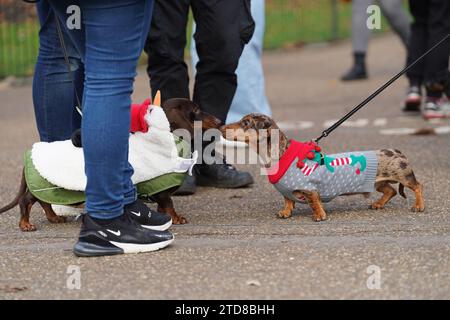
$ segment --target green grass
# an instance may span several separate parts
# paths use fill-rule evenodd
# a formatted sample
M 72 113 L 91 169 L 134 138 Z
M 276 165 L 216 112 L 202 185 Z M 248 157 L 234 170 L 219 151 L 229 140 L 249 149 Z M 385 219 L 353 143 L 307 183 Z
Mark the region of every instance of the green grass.
M 338 1 L 336 9 L 337 15 L 337 19 L 335 25 L 333 22 L 333 9 L 331 4 L 331 0 L 318 0 L 314 1 L 296 0 L 266 0 L 266 29 L 264 45 L 265 49 L 274 49 L 287 46 L 291 46 L 306 43 L 321 42 L 350 37 L 351 27 L 351 5 Z M 386 30 L 387 23 L 382 19 L 382 31 Z
M 19 76 L 26 76 L 32 74 L 38 50 L 38 23 L 34 21 L 18 24 L 0 23 L 0 78 L 10 75 Z
M 266 29 L 264 45 L 266 49 L 294 46 L 305 43 L 328 41 L 348 37 L 350 33 L 351 17 L 351 5 L 338 1 L 337 10 L 337 29 L 333 25 L 331 0 L 266 0 Z M 30 21 L 25 23 L 16 24 L 0 22 L 0 78 L 10 75 L 25 76 L 32 74 L 38 50 L 38 21 Z M 192 24 L 192 14 L 189 21 L 187 33 L 187 41 L 189 47 Z M 381 31 L 385 30 L 387 23 L 383 20 L 382 24 L 383 28 Z M 145 64 L 144 56 L 140 62 Z M 186 51 L 188 55 L 188 46 Z

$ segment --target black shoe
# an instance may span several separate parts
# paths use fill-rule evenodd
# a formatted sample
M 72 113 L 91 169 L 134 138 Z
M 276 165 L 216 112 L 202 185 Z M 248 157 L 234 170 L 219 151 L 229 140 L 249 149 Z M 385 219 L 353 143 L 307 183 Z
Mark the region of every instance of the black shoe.
M 179 196 L 193 195 L 196 191 L 196 183 L 195 168 L 194 166 L 193 175 L 191 176 L 187 176 L 181 185 L 172 195 Z
M 171 217 L 164 213 L 159 212 L 155 211 L 149 209 L 142 200 L 138 199 L 131 204 L 125 206 L 124 213 L 128 215 L 137 222 L 144 228 L 152 230 L 160 231 L 164 231 L 168 229 L 172 225 L 172 221 Z
M 348 81 L 366 79 L 368 78 L 365 63 L 365 53 L 360 52 L 358 53 L 354 53 L 354 64 L 350 70 L 340 78 L 343 81 Z
M 74 247 L 74 255 L 81 257 L 86 257 L 110 255 L 156 251 L 165 247 L 172 243 L 174 239 L 172 233 L 165 231 L 155 231 L 142 228 L 135 220 L 131 219 L 129 215 L 125 214 L 117 218 L 113 219 L 105 225 L 101 225 L 97 223 L 90 217 L 86 213 L 82 217 L 82 222 L 81 229 L 78 241 Z
M 250 173 L 246 172 L 242 172 L 237 170 L 232 166 L 228 164 L 224 163 L 225 164 L 212 164 L 210 165 L 202 164 L 195 167 L 196 173 L 197 185 L 202 186 L 210 186 L 220 188 L 238 188 L 248 186 L 254 182 L 252 177 Z

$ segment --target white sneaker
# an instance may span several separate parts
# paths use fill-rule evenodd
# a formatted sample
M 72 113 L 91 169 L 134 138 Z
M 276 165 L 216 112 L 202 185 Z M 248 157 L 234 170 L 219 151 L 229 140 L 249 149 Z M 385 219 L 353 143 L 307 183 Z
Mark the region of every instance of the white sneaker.
M 422 115 L 426 120 L 433 119 L 450 117 L 450 103 L 445 98 L 445 101 L 442 97 L 441 99 L 435 100 L 434 101 L 430 100 L 427 101 L 422 111 Z

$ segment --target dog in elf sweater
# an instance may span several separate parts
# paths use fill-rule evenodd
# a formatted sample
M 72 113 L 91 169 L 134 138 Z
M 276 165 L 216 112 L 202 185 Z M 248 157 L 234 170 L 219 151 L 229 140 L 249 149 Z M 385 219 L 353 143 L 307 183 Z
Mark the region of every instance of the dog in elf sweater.
M 326 221 L 326 213 L 321 202 L 327 202 L 340 195 L 362 194 L 367 197 L 372 191 L 376 190 L 382 193 L 381 198 L 371 204 L 370 209 L 381 209 L 398 193 L 390 184 L 399 183 L 399 194 L 406 198 L 403 187 L 410 188 L 415 194 L 415 203 L 411 211 L 421 212 L 425 209 L 421 184 L 417 180 L 411 167 L 405 156 L 398 149 L 383 149 L 375 151 L 351 152 L 329 155 L 324 154 L 319 146 L 312 142 L 305 143 L 293 140 L 289 140 L 270 117 L 260 114 L 250 114 L 243 117 L 240 121 L 220 127 L 225 139 L 245 142 L 258 154 L 267 172 L 270 183 L 283 195 L 285 202 L 284 209 L 278 213 L 278 218 L 290 218 L 296 202 L 308 203 L 313 212 L 313 221 Z M 272 145 L 277 143 L 279 160 L 275 164 L 271 154 L 274 150 Z

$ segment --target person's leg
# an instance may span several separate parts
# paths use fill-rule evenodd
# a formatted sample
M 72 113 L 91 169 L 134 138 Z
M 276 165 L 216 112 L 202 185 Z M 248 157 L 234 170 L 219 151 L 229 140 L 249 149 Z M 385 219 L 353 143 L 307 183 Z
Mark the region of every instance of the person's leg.
M 202 0 L 192 0 L 192 7 L 194 18 L 196 22 L 196 31 L 194 36 L 199 60 L 196 66 L 197 70 L 193 99 L 203 110 L 215 116 L 224 123 L 237 87 L 236 69 L 245 44 L 249 42 L 254 30 L 254 22 L 251 16 L 249 0 L 220 0 L 216 1 Z
M 409 5 L 411 13 L 413 17 L 413 21 L 411 25 L 411 34 L 408 49 L 408 53 L 407 64 L 409 65 L 424 53 L 427 48 L 427 38 L 428 30 L 427 32 L 428 14 L 428 0 L 409 0 Z M 407 72 L 407 76 L 410 80 L 411 85 L 420 86 L 423 81 L 425 66 L 425 62 L 423 59 Z
M 450 41 L 445 42 L 426 57 L 425 68 L 425 73 L 424 77 L 427 95 L 427 102 L 424 108 L 423 116 L 427 119 L 436 118 L 450 117 L 450 103 L 442 98 L 449 83 L 449 69 Z M 428 13 L 428 31 L 427 48 L 430 48 L 450 33 L 450 2 L 443 0 L 429 0 Z
M 427 41 L 427 21 L 428 17 L 427 12 L 428 0 L 410 0 L 409 5 L 410 11 L 413 17 L 410 29 L 410 37 L 408 46 L 407 61 L 407 65 L 411 64 L 415 60 L 426 51 Z M 422 88 L 424 73 L 425 61 L 423 60 L 410 69 L 406 75 L 409 81 L 409 86 L 403 110 L 409 112 L 409 111 L 416 112 L 420 111 L 420 107 L 422 103 Z
M 253 33 L 255 24 L 251 15 L 250 0 L 221 0 L 217 1 L 199 0 L 192 0 L 192 9 L 196 25 L 196 30 L 194 35 L 199 61 L 196 65 L 197 71 L 193 99 L 203 110 L 215 116 L 225 122 L 237 85 L 236 69 L 244 46 L 248 43 Z M 203 163 L 195 167 L 196 177 L 198 185 L 228 188 L 236 188 L 245 186 L 253 183 L 253 179 L 248 172 L 239 172 L 233 167 L 227 164 L 217 155 L 212 152 L 212 156 L 216 159 L 217 163 L 211 164 Z M 208 145 L 210 151 L 214 149 L 215 140 Z
M 399 36 L 406 48 L 408 46 L 410 35 L 410 19 L 408 15 L 403 6 L 403 0 L 378 0 L 380 6 L 383 14 L 385 16 L 392 28 Z
M 82 33 L 78 30 L 69 30 L 69 35 L 83 56 L 85 71 L 82 129 L 85 169 L 87 177 L 86 196 L 86 209 L 90 216 L 101 219 L 110 219 L 121 215 L 125 204 L 133 201 L 135 197 L 134 187 L 129 191 L 132 172 L 128 162 L 128 148 L 131 96 L 137 63 L 147 33 L 151 10 L 151 1 L 139 0 L 124 0 L 94 1 L 82 0 L 74 1 L 50 0 L 52 7 L 57 11 L 61 18 L 65 19 L 67 6 L 75 4 L 80 6 L 83 17 Z M 127 184 L 128 190 L 123 188 Z
M 39 1 L 36 5 L 41 27 L 39 34 L 39 53 L 35 67 L 33 82 L 33 101 L 37 126 L 41 141 L 49 142 L 69 139 L 72 133 L 81 126 L 81 118 L 75 108 L 76 102 L 75 92 L 81 97 L 83 92 L 83 83 L 84 69 L 79 55 L 68 37 L 67 32 L 63 29 L 63 35 L 68 53 L 70 64 L 76 87 L 76 92 L 74 89 L 67 67 L 56 29 L 56 17 L 52 9 L 46 1 Z
M 441 40 L 450 33 L 450 2 L 445 0 L 429 0 L 428 23 L 428 43 L 427 47 L 430 48 Z M 446 84 L 448 80 L 450 47 L 450 41 L 447 41 L 438 48 L 429 54 L 426 58 L 425 80 L 427 87 L 441 87 L 439 92 L 443 93 L 443 86 L 435 86 L 438 84 Z M 431 89 L 427 91 L 432 91 Z
M 189 98 L 189 79 L 187 66 L 184 60 L 184 52 L 186 44 L 186 30 L 188 18 L 190 0 L 155 0 L 155 2 L 150 31 L 145 46 L 145 50 L 148 56 L 148 63 L 147 72 L 150 78 L 151 87 L 153 92 L 160 90 L 162 95 L 162 101 L 172 98 Z
M 230 123 L 239 120 L 243 116 L 250 113 L 255 112 L 271 115 L 271 109 L 265 91 L 264 76 L 261 59 L 262 55 L 264 37 L 265 23 L 265 0 L 251 0 L 251 13 L 255 23 L 255 31 L 250 41 L 245 47 L 239 61 L 238 67 L 236 71 L 238 83 L 237 89 L 235 94 L 229 111 L 226 119 L 226 123 Z M 196 51 L 195 40 L 192 36 L 190 50 L 192 63 L 195 72 L 195 67 L 199 59 Z M 193 29 L 193 35 L 195 32 L 195 23 Z
M 352 0 L 352 27 L 351 32 L 353 56 L 353 65 L 350 70 L 345 73 L 341 78 L 342 81 L 358 80 L 367 78 L 367 75 L 365 61 L 367 50 L 371 32 L 367 27 L 366 23 L 367 17 L 367 7 L 372 4 L 373 0 Z
M 265 87 L 264 74 L 261 60 L 262 56 L 265 24 L 265 0 L 251 0 L 251 12 L 255 22 L 255 31 L 253 37 L 245 47 L 239 62 L 237 70 L 238 86 L 225 122 L 230 123 L 240 120 L 244 115 L 252 113 L 261 113 L 271 116 L 271 109 L 265 91 Z
M 87 215 L 83 215 L 80 235 L 73 252 L 79 256 L 91 256 L 154 251 L 169 245 L 173 240 L 173 235 L 169 232 L 158 232 L 144 226 L 141 220 L 149 221 L 150 217 L 148 208 L 140 202 L 135 200 L 135 191 L 130 179 L 133 171 L 128 162 L 128 150 L 131 97 L 138 59 L 148 32 L 153 2 L 149 0 L 61 0 L 49 0 L 52 6 L 60 17 L 64 17 L 68 5 L 79 5 L 83 16 L 82 30 L 85 36 L 71 35 L 82 55 L 85 66 L 85 83 L 82 126 L 83 133 L 83 147 L 87 180 L 86 193 L 86 207 Z M 143 212 L 128 212 L 124 207 L 128 202 Z

